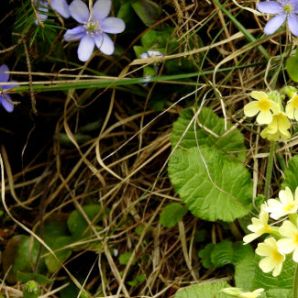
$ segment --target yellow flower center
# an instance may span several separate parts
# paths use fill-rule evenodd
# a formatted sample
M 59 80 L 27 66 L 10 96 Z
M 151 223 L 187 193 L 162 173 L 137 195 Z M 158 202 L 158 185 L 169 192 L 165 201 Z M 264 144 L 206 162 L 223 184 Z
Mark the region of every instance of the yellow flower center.
M 294 237 L 293 238 L 293 243 L 298 246 L 298 233 L 295 233 Z
M 272 227 L 270 225 L 266 224 L 267 225 L 264 225 L 263 229 L 263 233 L 270 233 L 272 231 Z
M 279 264 L 283 262 L 283 255 L 278 252 L 278 250 L 274 250 L 273 252 L 272 250 L 272 260 L 273 260 L 275 264 Z
M 261 99 L 260 101 L 259 99 L 258 106 L 260 111 L 264 111 L 264 112 L 269 110 L 272 106 L 272 104 L 269 100 L 265 99 Z
M 291 104 L 294 108 L 298 109 L 298 95 L 294 95 L 291 99 Z
M 285 212 L 289 212 L 289 211 L 293 210 L 294 206 L 295 208 L 295 204 L 296 203 L 293 202 L 289 203 L 283 207 L 283 209 Z
M 289 3 L 283 6 L 284 11 L 288 14 L 292 12 L 293 10 L 293 6 Z

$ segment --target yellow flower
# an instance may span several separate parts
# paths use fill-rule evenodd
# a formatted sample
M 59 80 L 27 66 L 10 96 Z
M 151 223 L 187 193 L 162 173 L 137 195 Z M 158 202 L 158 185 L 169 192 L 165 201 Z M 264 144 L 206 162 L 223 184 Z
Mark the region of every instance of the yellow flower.
M 285 113 L 281 112 L 277 112 L 279 113 L 273 115 L 273 117 L 272 121 L 261 133 L 261 137 L 270 141 L 284 141 L 290 138 L 291 136 L 289 131 L 287 130 L 291 128 L 291 124 Z
M 277 220 L 282 217 L 290 214 L 294 214 L 297 212 L 298 208 L 298 187 L 296 188 L 294 198 L 292 192 L 289 187 L 286 187 L 285 190 L 280 190 L 279 193 L 279 200 L 277 199 L 269 199 L 267 202 L 267 206 L 265 207 L 265 211 L 269 213 L 271 218 Z
M 285 260 L 285 255 L 281 253 L 278 249 L 277 243 L 275 239 L 272 237 L 266 239 L 263 243 L 259 243 L 257 248 L 256 251 L 257 254 L 264 257 L 259 263 L 259 266 L 263 272 L 267 273 L 272 271 L 272 275 L 275 277 L 279 275 L 281 272 L 284 260 Z
M 252 292 L 243 292 L 242 289 L 234 287 L 229 287 L 231 288 L 225 288 L 220 291 L 222 292 L 229 295 L 240 298 L 256 298 L 260 296 L 264 291 L 263 287 Z
M 275 113 L 279 112 L 280 109 L 278 104 L 270 99 L 266 93 L 262 91 L 255 91 L 251 92 L 251 97 L 257 100 L 249 103 L 244 106 L 244 114 L 248 117 L 252 117 L 258 114 L 256 121 L 260 124 L 268 124 L 272 122 L 272 118 Z
M 268 223 L 269 218 L 269 214 L 264 210 L 265 205 L 262 205 L 261 210 L 259 216 L 259 218 L 253 217 L 252 220 L 252 224 L 247 227 L 252 233 L 247 235 L 243 238 L 244 244 L 248 244 L 262 235 L 266 233 L 270 233 L 272 230 L 271 226 Z
M 298 94 L 296 93 L 295 92 L 287 103 L 286 108 L 286 115 L 291 119 L 296 119 L 294 120 L 298 121 Z
M 297 221 L 295 226 L 292 222 L 288 221 L 284 221 L 282 225 L 279 229 L 280 234 L 286 238 L 284 238 L 277 241 L 278 248 L 281 253 L 288 254 L 293 252 L 293 258 L 294 262 L 298 263 L 298 230 L 297 223 L 298 225 Z

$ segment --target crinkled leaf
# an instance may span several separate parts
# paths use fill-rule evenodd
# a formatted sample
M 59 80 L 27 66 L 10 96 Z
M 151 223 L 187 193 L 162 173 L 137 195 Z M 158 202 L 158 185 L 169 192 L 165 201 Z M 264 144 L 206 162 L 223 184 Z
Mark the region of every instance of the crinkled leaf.
M 250 212 L 251 206 L 251 202 L 252 184 L 250 175 L 248 171 L 241 162 L 234 161 L 230 160 L 219 152 L 214 148 L 205 146 L 199 148 L 181 149 L 175 150 L 170 159 L 168 168 L 169 176 L 174 187 L 182 200 L 193 214 L 199 218 L 211 221 L 222 220 L 228 222 L 244 216 Z
M 187 212 L 187 208 L 179 203 L 175 203 L 168 204 L 161 212 L 159 221 L 162 226 L 169 228 L 174 227 L 183 217 Z
M 294 291 L 287 289 L 271 289 L 266 291 L 266 298 L 292 298 L 292 292 Z
M 224 119 L 219 117 L 209 108 L 203 108 L 196 119 L 192 110 L 189 109 L 182 111 L 177 121 L 173 125 L 171 137 L 172 148 L 174 148 L 178 142 L 179 147 L 186 148 L 190 148 L 205 145 L 216 148 L 230 156 L 235 156 L 242 160 L 244 159 L 246 149 L 244 145 L 244 138 L 241 132 L 237 129 L 232 130 L 227 133 L 225 129 L 225 124 Z M 228 129 L 233 126 L 229 123 L 226 124 Z
M 298 170 L 298 156 L 296 155 L 289 160 L 287 169 L 284 172 L 284 180 L 282 184 L 283 188 L 284 187 L 288 186 L 294 193 L 295 190 L 297 186 L 298 188 L 298 174 L 297 176 Z
M 220 291 L 224 288 L 230 287 L 230 285 L 225 281 L 220 280 L 216 281 L 211 281 L 203 282 L 199 284 L 192 285 L 184 288 L 179 289 L 175 295 L 174 298 L 224 298 L 229 298 L 231 297 L 226 294 L 225 294 Z

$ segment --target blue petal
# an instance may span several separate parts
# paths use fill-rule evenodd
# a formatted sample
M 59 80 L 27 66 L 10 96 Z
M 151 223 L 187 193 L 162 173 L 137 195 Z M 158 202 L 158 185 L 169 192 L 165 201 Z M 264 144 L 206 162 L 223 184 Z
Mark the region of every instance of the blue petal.
M 97 0 L 94 5 L 93 8 L 93 16 L 99 21 L 103 20 L 105 18 L 109 15 L 111 9 L 112 1 L 110 0 Z
M 123 32 L 125 29 L 125 24 L 123 20 L 119 18 L 113 17 L 108 17 L 103 20 L 101 24 L 102 30 L 107 33 L 111 33 L 115 34 Z
M 67 30 L 65 34 L 64 35 L 64 40 L 67 41 L 73 41 L 80 40 L 85 34 L 86 36 L 86 29 L 81 25 L 74 28 Z
M 8 69 L 7 65 L 4 64 L 0 66 L 0 82 L 7 82 L 9 78 L 9 67 Z
M 14 110 L 14 106 L 9 95 L 7 94 L 3 94 L 5 95 L 0 95 L 0 102 L 4 109 L 8 112 L 12 112 Z
M 69 9 L 71 15 L 77 22 L 82 23 L 82 24 L 87 23 L 88 20 L 90 15 L 89 10 L 86 4 L 80 0 L 75 0 L 70 4 Z
M 269 35 L 275 33 L 282 25 L 285 22 L 286 18 L 286 14 L 281 14 L 279 15 L 278 15 L 269 20 L 264 29 L 265 34 Z
M 263 13 L 274 14 L 278 14 L 282 12 L 283 12 L 283 8 L 281 4 L 275 1 L 268 1 L 264 2 L 260 2 L 256 4 L 258 5 L 256 6 L 259 11 Z
M 91 56 L 94 49 L 94 44 L 95 46 L 94 39 L 88 35 L 85 35 L 81 40 L 78 49 L 78 57 L 80 61 L 84 62 L 88 60 Z
M 95 38 L 95 42 L 98 49 L 103 53 L 107 55 L 112 55 L 114 51 L 114 44 L 110 37 L 107 34 L 103 33 L 99 38 L 99 36 Z
M 298 17 L 297 15 L 292 13 L 288 17 L 288 26 L 290 31 L 294 36 L 298 37 Z
M 1 87 L 3 90 L 7 90 L 15 88 L 19 86 L 19 84 L 15 81 L 11 81 L 7 83 L 10 83 L 6 85 L 2 85 Z
M 51 0 L 51 5 L 52 9 L 56 11 L 65 18 L 69 18 L 70 17 L 70 13 L 68 4 L 67 4 L 66 0 Z

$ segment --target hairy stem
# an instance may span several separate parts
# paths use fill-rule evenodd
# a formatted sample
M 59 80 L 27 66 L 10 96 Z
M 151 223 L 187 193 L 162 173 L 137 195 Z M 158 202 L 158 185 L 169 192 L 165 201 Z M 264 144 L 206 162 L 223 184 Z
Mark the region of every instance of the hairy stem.
M 268 160 L 266 172 L 265 182 L 264 193 L 267 201 L 269 199 L 271 194 L 270 190 L 272 174 L 274 157 L 276 145 L 276 142 L 271 142 L 270 146 L 270 150 Z
M 294 277 L 293 290 L 293 298 L 298 298 L 298 265 L 296 265 L 295 273 Z

